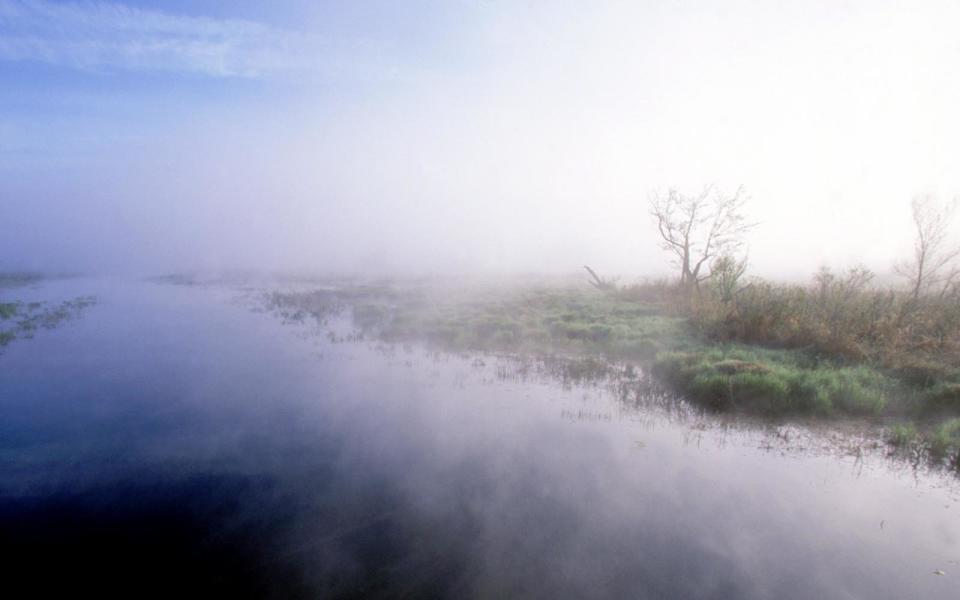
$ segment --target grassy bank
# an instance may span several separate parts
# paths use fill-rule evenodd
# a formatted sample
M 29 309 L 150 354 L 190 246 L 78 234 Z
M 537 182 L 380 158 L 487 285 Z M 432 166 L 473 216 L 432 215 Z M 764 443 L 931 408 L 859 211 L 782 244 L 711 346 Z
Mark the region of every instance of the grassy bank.
M 638 298 L 636 293 L 604 293 L 584 287 L 554 285 L 550 287 L 476 288 L 453 291 L 422 287 L 364 286 L 272 295 L 271 304 L 289 318 L 326 318 L 332 313 L 347 312 L 359 334 L 392 342 L 422 341 L 449 351 L 483 351 L 593 356 L 643 365 L 692 400 L 710 408 L 768 414 L 832 415 L 836 414 L 877 415 L 886 412 L 903 412 L 906 407 L 894 399 L 904 397 L 902 381 L 884 371 L 864 364 L 849 365 L 800 349 L 767 348 L 757 345 L 713 340 L 703 334 L 689 317 L 681 316 L 673 305 L 653 296 Z
M 424 338 L 450 349 L 512 351 L 578 354 L 599 354 L 610 358 L 651 359 L 664 350 L 693 343 L 692 335 L 683 319 L 662 314 L 656 307 L 642 303 L 626 302 L 588 291 L 559 288 L 500 293 L 490 291 L 473 296 L 407 303 L 392 312 L 376 305 L 365 304 L 353 308 L 354 320 L 364 329 L 374 331 L 386 338 L 398 340 Z
M 826 295 L 805 297 L 822 315 L 803 302 L 797 289 L 791 289 L 794 313 L 803 308 L 805 322 L 786 310 L 767 312 L 767 328 L 742 328 L 746 316 L 763 313 L 757 305 L 770 303 L 762 294 L 783 295 L 783 290 L 761 290 L 750 297 L 751 304 L 724 304 L 703 293 L 694 301 L 667 285 L 638 286 L 602 292 L 583 285 L 463 286 L 453 290 L 424 285 L 342 285 L 323 290 L 272 294 L 270 304 L 287 318 L 325 320 L 333 314 L 348 314 L 358 336 L 403 343 L 418 340 L 449 351 L 483 351 L 597 357 L 643 366 L 688 399 L 710 409 L 774 416 L 855 417 L 893 425 L 891 440 L 913 428 L 913 442 L 925 444 L 931 453 L 954 458 L 960 451 L 960 425 L 950 425 L 960 414 L 960 379 L 947 358 L 939 358 L 930 348 L 914 345 L 914 352 L 906 352 L 906 334 L 902 334 L 900 353 L 876 352 L 867 342 L 868 324 L 857 330 L 845 325 L 844 319 L 862 321 L 864 297 L 846 293 L 839 282 L 833 300 Z M 871 351 L 853 352 L 837 332 L 867 331 L 855 341 Z M 764 335 L 764 331 L 782 332 L 792 322 L 796 336 Z M 829 317 L 832 325 L 814 327 L 815 321 Z
M 587 289 L 564 285 L 511 287 L 481 286 L 457 289 L 423 286 L 344 286 L 307 292 L 273 293 L 268 303 L 285 318 L 299 320 L 307 318 L 323 321 L 332 314 L 348 313 L 355 328 L 363 335 L 394 342 L 423 341 L 449 351 L 486 351 L 594 356 L 637 361 L 651 361 L 659 352 L 693 347 L 700 343 L 686 319 L 665 314 L 661 307 L 645 302 L 627 301 Z

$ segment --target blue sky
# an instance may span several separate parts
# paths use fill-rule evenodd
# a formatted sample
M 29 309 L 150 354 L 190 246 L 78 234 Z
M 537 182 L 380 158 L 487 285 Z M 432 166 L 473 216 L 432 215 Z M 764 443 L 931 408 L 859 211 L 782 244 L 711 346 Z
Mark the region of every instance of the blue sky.
M 152 135 L 196 114 L 248 106 L 253 111 L 287 103 L 341 102 L 390 89 L 411 73 L 424 69 L 449 68 L 458 61 L 456 46 L 439 47 L 461 22 L 448 7 L 453 3 L 342 2 L 338 3 L 188 2 L 54 2 L 23 0 L 0 0 L 0 109 L 5 130 L 1 150 L 7 157 L 21 149 L 34 158 L 38 144 L 54 153 L 73 151 L 76 138 L 86 142 L 95 130 L 98 137 L 120 139 Z
M 8 240 L 4 259 L 14 267 L 85 269 L 124 267 L 118 256 L 139 256 L 145 265 L 188 265 L 191 257 L 151 249 L 163 245 L 162 231 L 150 231 L 151 220 L 169 204 L 180 205 L 166 215 L 171 244 L 209 210 L 189 207 L 209 201 L 195 196 L 210 193 L 212 172 L 251 169 L 235 161 L 260 162 L 257 149 L 296 135 L 304 124 L 285 115 L 309 113 L 309 128 L 315 131 L 326 120 L 336 121 L 340 107 L 373 102 L 401 88 L 424 70 L 456 68 L 458 61 L 471 59 L 445 42 L 469 16 L 470 6 L 447 3 L 342 2 L 338 3 L 188 2 L 47 2 L 0 0 L 0 170 L 7 222 L 20 222 L 28 235 Z M 213 255 L 212 264 L 242 262 L 253 250 L 199 247 L 199 263 Z M 223 145 L 240 136 L 241 158 L 223 156 Z M 155 199 L 147 188 L 169 186 L 178 198 Z M 192 234 L 217 237 L 216 224 L 206 223 Z M 256 218 L 269 218 L 270 204 L 263 201 Z M 178 158 L 190 156 L 186 166 Z
M 109 272 L 235 267 L 428 272 L 574 270 L 585 262 L 628 275 L 657 274 L 669 268 L 652 238 L 645 206 L 649 191 L 674 186 L 693 191 L 710 181 L 730 190 L 742 184 L 751 193 L 750 213 L 762 223 L 750 241 L 752 266 L 760 273 L 806 274 L 825 262 L 841 267 L 862 261 L 883 274 L 909 247 L 909 201 L 914 194 L 931 192 L 946 200 L 960 193 L 960 43 L 956 35 L 960 6 L 944 0 L 901 3 L 882 1 L 812 2 L 508 2 L 500 0 L 292 2 L 200 1 L 138 2 L 0 0 L 0 210 L 8 233 L 0 241 L 0 267 Z

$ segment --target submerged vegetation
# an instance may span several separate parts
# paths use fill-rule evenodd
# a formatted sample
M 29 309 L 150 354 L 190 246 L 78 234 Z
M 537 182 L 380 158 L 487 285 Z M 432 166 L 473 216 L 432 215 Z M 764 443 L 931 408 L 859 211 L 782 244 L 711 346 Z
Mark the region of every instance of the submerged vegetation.
M 31 339 L 40 329 L 52 329 L 67 321 L 78 317 L 84 309 L 96 303 L 96 298 L 89 296 L 84 296 L 53 304 L 46 302 L 0 301 L 0 349 L 17 339 Z M 7 280 L 8 276 L 0 276 L 0 281 Z M 29 282 L 18 278 L 16 281 Z

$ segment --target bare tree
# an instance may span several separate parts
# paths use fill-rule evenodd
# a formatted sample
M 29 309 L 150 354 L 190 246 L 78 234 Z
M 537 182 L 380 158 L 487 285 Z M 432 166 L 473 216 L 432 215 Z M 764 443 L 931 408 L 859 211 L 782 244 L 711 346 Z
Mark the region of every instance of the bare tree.
M 747 197 L 742 186 L 732 195 L 724 195 L 715 185 L 708 185 L 697 195 L 686 195 L 672 188 L 664 195 L 655 192 L 650 195 L 650 211 L 661 239 L 661 247 L 674 255 L 675 263 L 680 271 L 680 281 L 683 286 L 694 287 L 709 276 L 711 261 L 721 256 L 732 256 L 742 247 L 744 235 L 755 225 L 746 221 L 743 210 Z
M 947 239 L 949 225 L 957 206 L 957 199 L 947 204 L 940 204 L 930 194 L 914 198 L 911 205 L 915 237 L 913 255 L 910 259 L 899 263 L 895 268 L 896 272 L 909 282 L 911 294 L 914 300 L 925 294 L 932 292 L 944 294 L 956 283 L 960 272 L 955 264 L 960 251 L 960 247 L 950 246 Z

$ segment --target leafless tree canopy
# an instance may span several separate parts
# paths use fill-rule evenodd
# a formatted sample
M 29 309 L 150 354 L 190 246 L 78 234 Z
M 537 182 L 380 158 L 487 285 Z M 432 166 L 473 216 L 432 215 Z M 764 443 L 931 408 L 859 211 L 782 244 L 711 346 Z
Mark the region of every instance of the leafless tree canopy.
M 917 196 L 912 203 L 912 216 L 915 233 L 913 257 L 897 265 L 896 272 L 908 281 L 914 300 L 927 293 L 945 294 L 958 280 L 957 258 L 960 253 L 960 247 L 952 246 L 948 244 L 948 228 L 957 205 L 956 200 L 946 205 L 939 204 L 933 196 Z
M 744 235 L 755 225 L 746 221 L 743 210 L 747 197 L 742 186 L 732 195 L 726 195 L 713 185 L 708 185 L 697 195 L 686 195 L 672 188 L 665 195 L 655 192 L 650 196 L 650 213 L 656 225 L 661 241 L 661 247 L 674 255 L 675 263 L 679 269 L 681 285 L 696 286 L 710 275 L 710 264 L 719 257 L 736 255 L 744 243 Z

